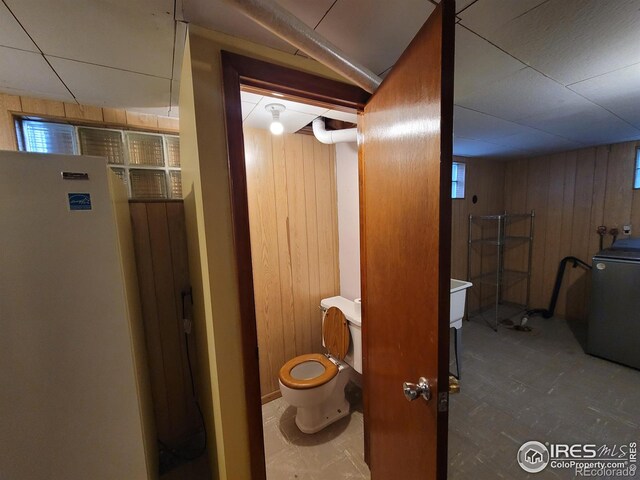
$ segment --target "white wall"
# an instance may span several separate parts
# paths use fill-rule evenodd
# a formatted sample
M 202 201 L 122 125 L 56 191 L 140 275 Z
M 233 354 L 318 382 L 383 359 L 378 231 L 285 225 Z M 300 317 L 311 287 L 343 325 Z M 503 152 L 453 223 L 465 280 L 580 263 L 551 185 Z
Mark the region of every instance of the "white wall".
M 358 158 L 357 145 L 353 143 L 337 143 L 336 148 L 336 167 L 338 206 L 339 258 L 341 296 L 353 300 L 360 297 L 360 252 L 359 229 L 359 197 L 358 174 Z

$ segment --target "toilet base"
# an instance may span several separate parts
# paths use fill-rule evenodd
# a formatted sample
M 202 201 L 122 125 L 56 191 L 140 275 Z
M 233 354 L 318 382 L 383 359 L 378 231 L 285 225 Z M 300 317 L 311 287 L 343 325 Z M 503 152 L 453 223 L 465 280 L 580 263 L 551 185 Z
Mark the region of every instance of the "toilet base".
M 316 433 L 329 425 L 350 414 L 350 405 L 343 394 L 333 401 L 329 401 L 320 408 L 316 406 L 312 408 L 308 408 L 298 407 L 296 413 L 295 422 L 300 431 L 306 434 L 311 434 Z

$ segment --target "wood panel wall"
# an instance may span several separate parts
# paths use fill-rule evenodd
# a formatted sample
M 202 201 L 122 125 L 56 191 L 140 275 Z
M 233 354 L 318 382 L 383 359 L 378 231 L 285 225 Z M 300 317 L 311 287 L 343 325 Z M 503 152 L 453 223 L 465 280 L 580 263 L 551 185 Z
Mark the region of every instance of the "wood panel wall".
M 189 289 L 189 278 L 184 211 L 182 201 L 137 202 L 133 200 L 130 205 L 137 268 L 156 425 L 159 439 L 170 446 L 175 447 L 186 441 L 200 431 L 200 418 L 193 398 L 183 329 L 182 292 Z M 188 339 L 191 361 L 196 382 L 198 369 L 195 335 L 199 333 L 193 330 Z M 185 315 L 190 315 L 190 301 L 187 297 Z
M 619 144 L 600 146 L 533 158 L 507 162 L 505 174 L 505 208 L 509 211 L 528 211 L 532 209 L 536 211 L 531 290 L 531 306 L 546 308 L 551 295 L 559 262 L 565 256 L 575 256 L 590 264 L 592 256 L 599 250 L 599 237 L 595 230 L 600 224 L 621 229 L 624 224 L 632 224 L 635 230 L 633 236 L 640 236 L 640 190 L 633 190 L 633 183 L 636 148 L 640 146 L 640 142 L 628 142 Z M 555 315 L 575 319 L 586 319 L 588 311 L 590 274 L 584 270 L 569 268 L 565 276 Z M 611 244 L 611 237 L 606 237 L 605 246 Z M 520 263 L 524 262 L 524 255 L 520 256 Z M 518 291 L 510 291 L 513 296 Z
M 452 200 L 452 266 L 451 277 L 463 280 L 467 279 L 468 221 L 469 214 L 477 215 L 496 214 L 504 211 L 504 186 L 505 162 L 475 158 L 471 159 L 460 157 L 454 157 L 454 161 L 464 163 L 466 168 L 465 198 Z M 481 304 L 478 287 L 473 287 L 473 294 L 468 295 L 468 301 L 469 311 L 476 311 Z M 474 251 L 472 263 L 477 266 L 479 258 L 479 252 Z M 490 261 L 490 252 L 484 252 L 488 255 L 484 259 Z M 473 203 L 473 196 L 477 195 L 477 203 Z
M 268 131 L 245 128 L 245 146 L 256 314 L 258 334 L 261 389 L 263 402 L 279 396 L 278 371 L 285 362 L 298 355 L 315 352 L 322 352 L 320 299 L 339 294 L 337 203 L 335 168 L 335 147 L 319 143 L 313 136 L 294 134 L 273 136 Z
M 0 150 L 16 150 L 17 146 L 13 114 L 31 115 L 75 123 L 97 126 L 102 126 L 164 132 L 169 133 L 177 133 L 179 129 L 179 122 L 177 118 L 152 115 L 121 109 L 107 108 L 22 96 L 16 96 L 0 93 Z

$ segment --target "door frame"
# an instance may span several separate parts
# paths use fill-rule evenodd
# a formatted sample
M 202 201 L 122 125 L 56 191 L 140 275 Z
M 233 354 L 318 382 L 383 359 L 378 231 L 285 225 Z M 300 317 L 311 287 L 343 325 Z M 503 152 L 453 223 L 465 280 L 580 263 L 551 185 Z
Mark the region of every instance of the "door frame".
M 357 109 L 360 113 L 371 95 L 359 87 L 222 50 L 221 54 L 223 81 L 223 97 L 227 142 L 232 218 L 240 310 L 242 345 L 243 371 L 247 417 L 251 475 L 254 480 L 266 480 L 260 385 L 259 376 L 258 345 L 253 280 L 244 139 L 240 92 L 242 85 L 265 89 L 279 93 L 286 97 L 296 97 L 316 102 Z M 366 345 L 363 345 L 363 355 L 366 355 Z

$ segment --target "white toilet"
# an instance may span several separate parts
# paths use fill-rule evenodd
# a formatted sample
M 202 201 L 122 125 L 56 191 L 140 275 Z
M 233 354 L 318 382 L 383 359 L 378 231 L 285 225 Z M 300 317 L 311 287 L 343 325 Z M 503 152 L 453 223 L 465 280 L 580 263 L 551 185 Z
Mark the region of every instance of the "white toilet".
M 328 354 L 306 354 L 291 359 L 281 369 L 279 375 L 279 384 L 282 397 L 291 405 L 297 408 L 295 420 L 296 424 L 301 431 L 308 434 L 316 433 L 337 420 L 349 414 L 349 404 L 345 397 L 344 389 L 351 376 L 351 368 L 362 374 L 361 317 L 354 303 L 343 297 L 336 296 L 322 300 L 321 305 L 323 312 L 323 344 L 327 350 Z

